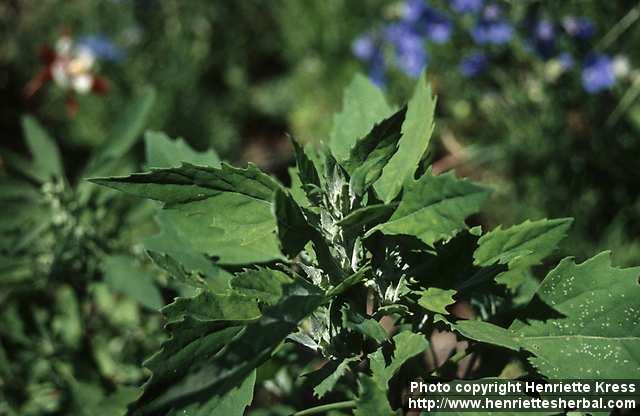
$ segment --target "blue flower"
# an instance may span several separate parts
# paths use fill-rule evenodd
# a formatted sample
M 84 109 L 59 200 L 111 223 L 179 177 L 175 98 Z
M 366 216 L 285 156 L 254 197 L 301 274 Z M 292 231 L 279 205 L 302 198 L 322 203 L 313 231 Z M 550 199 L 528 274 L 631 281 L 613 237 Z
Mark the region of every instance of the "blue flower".
M 487 44 L 504 44 L 510 41 L 513 36 L 514 29 L 512 25 L 505 21 L 491 21 L 481 20 L 473 29 L 471 34 L 475 43 L 480 45 Z
M 444 43 L 448 41 L 453 31 L 453 25 L 450 19 L 442 13 L 428 6 L 424 0 L 407 0 L 404 4 L 404 8 L 403 19 L 401 23 L 411 30 L 417 33 L 422 34 L 435 43 Z
M 453 31 L 453 25 L 450 19 L 443 14 L 429 7 L 425 12 L 423 16 L 426 37 L 435 43 L 441 44 L 448 41 Z
M 596 28 L 594 24 L 588 19 L 584 17 L 567 16 L 563 18 L 562 24 L 565 30 L 570 36 L 580 40 L 586 40 L 592 37 L 595 33 Z
M 545 59 L 548 59 L 555 55 L 555 41 L 556 37 L 555 28 L 552 22 L 548 19 L 540 19 L 533 25 L 533 39 L 535 46 L 535 48 L 539 55 Z
M 110 61 L 118 61 L 124 58 L 124 52 L 104 35 L 91 35 L 80 38 L 78 42 L 79 47 L 83 47 L 88 49 L 99 59 Z
M 502 10 L 499 6 L 495 4 L 490 4 L 492 5 L 487 5 L 484 9 L 482 15 L 482 19 L 486 21 L 496 21 L 500 18 L 502 14 Z
M 541 19 L 535 24 L 534 31 L 535 38 L 540 41 L 551 41 L 555 39 L 555 29 L 553 24 L 550 20 L 546 19 Z
M 394 47 L 396 53 L 397 63 L 398 67 L 409 76 L 417 78 L 428 62 L 428 56 L 425 49 L 424 40 L 412 27 L 404 22 L 390 24 L 385 31 L 385 37 Z
M 415 23 L 419 21 L 423 16 L 426 10 L 430 8 L 428 7 L 425 0 L 406 0 L 403 6 L 403 21 L 409 23 Z
M 588 56 L 584 63 L 582 73 L 582 80 L 583 88 L 589 93 L 593 94 L 610 88 L 615 82 L 615 75 L 613 69 L 612 62 L 609 56 L 602 54 L 593 54 Z
M 488 61 L 486 55 L 482 52 L 475 52 L 467 56 L 462 59 L 459 65 L 459 69 L 464 77 L 468 78 L 476 76 L 482 72 L 486 69 L 488 65 Z
M 373 58 L 378 48 L 374 39 L 371 34 L 364 34 L 355 39 L 352 44 L 352 52 L 358 59 L 362 60 L 367 61 Z
M 567 52 L 562 52 L 557 58 L 563 70 L 567 70 L 571 69 L 574 65 L 574 59 L 571 54 Z
M 386 85 L 386 79 L 385 75 L 386 69 L 383 55 L 381 51 L 377 50 L 370 61 L 369 76 L 373 83 L 382 88 Z
M 459 13 L 476 13 L 482 8 L 484 0 L 451 0 L 451 8 L 455 11 Z

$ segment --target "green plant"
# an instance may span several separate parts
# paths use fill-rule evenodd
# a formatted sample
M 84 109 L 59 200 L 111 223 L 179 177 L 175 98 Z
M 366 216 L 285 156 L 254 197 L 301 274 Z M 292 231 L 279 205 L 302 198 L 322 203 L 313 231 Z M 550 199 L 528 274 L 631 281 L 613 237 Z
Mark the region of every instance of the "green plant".
M 328 146 L 318 153 L 295 146 L 296 167 L 292 171 L 292 186 L 287 188 L 252 165 L 240 169 L 224 163 L 212 167 L 190 164 L 122 177 L 95 178 L 93 182 L 161 202 L 163 223 L 176 233 L 165 242 L 180 240 L 181 253 L 151 250 L 151 258 L 177 280 L 196 289 L 195 296 L 180 297 L 163 309 L 171 337 L 145 364 L 153 373 L 137 401 L 129 407 L 131 414 L 241 414 L 252 401 L 256 376 L 291 343 L 303 345 L 324 359 L 324 367 L 305 376 L 319 399 L 327 395 L 338 399 L 300 414 L 355 408 L 355 415 L 392 414 L 400 408 L 408 379 L 458 376 L 458 362 L 468 354 L 481 357 L 468 371 L 467 377 L 516 376 L 529 373 L 551 378 L 636 378 L 640 372 L 640 328 L 637 324 L 640 268 L 621 269 L 613 267 L 606 252 L 577 265 L 571 258 L 565 259 L 538 285 L 530 270 L 554 250 L 571 224 L 571 219 L 528 221 L 514 227 L 483 232 L 480 227 L 467 227 L 465 219 L 478 211 L 490 190 L 450 174 L 434 175 L 424 154 L 428 149 L 436 103 L 422 75 L 408 104 L 397 110 L 388 105 L 382 93 L 362 77 L 357 77 L 345 94 L 343 110 L 336 117 Z M 470 345 L 441 364 L 427 366 L 421 356 L 429 350 L 436 331 L 453 330 Z M 225 270 L 223 286 L 183 260 L 187 254 Z M 455 303 L 473 305 L 476 318 L 464 319 L 451 309 Z
M 136 386 L 145 376 L 137 362 L 159 346 L 161 339 L 160 318 L 155 310 L 164 305 L 161 287 L 142 249 L 141 237 L 153 232 L 153 204 L 132 204 L 131 198 L 77 180 L 77 176 L 115 174 L 137 168 L 136 160 L 128 156 L 144 127 L 155 96 L 154 90 L 148 90 L 124 110 L 123 116 L 115 123 L 105 144 L 92 154 L 84 167 L 65 166 L 55 139 L 31 117 L 23 117 L 24 138 L 31 155 L 30 160 L 5 149 L 1 152 L 0 189 L 0 383 L 0 414 L 40 415 L 45 414 L 122 414 L 127 403 L 136 396 Z

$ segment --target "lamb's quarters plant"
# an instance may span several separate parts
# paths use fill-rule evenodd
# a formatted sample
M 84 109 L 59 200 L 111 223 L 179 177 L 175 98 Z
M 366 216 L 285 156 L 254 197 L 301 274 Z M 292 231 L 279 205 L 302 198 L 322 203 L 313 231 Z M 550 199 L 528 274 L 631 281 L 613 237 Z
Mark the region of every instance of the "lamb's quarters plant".
M 459 354 L 429 370 L 422 357 L 430 348 L 434 332 L 451 330 L 470 343 L 464 354 L 480 356 L 467 377 L 500 376 L 505 368 L 521 365 L 515 375 L 528 374 L 552 378 L 638 378 L 640 374 L 640 268 L 619 269 L 611 265 L 608 253 L 602 253 L 580 264 L 567 257 L 538 284 L 529 271 L 557 248 L 571 224 L 571 219 L 539 220 L 485 232 L 464 222 L 490 194 L 489 189 L 451 174 L 434 175 L 426 158 L 434 122 L 435 99 L 422 74 L 408 103 L 400 108 L 392 108 L 374 85 L 359 76 L 348 89 L 341 114 L 335 117 L 330 143 L 318 153 L 294 144 L 296 164 L 289 189 L 251 164 L 243 169 L 223 163 L 216 167 L 190 163 L 128 176 L 92 179 L 96 183 L 162 203 L 162 218 L 190 252 L 231 273 L 224 289 L 211 290 L 210 278 L 169 252 L 153 251 L 150 256 L 173 277 L 195 288 L 195 296 L 177 298 L 163 309 L 171 336 L 145 364 L 152 372 L 141 396 L 129 407 L 132 415 L 179 414 L 241 414 L 252 401 L 256 371 L 288 343 L 298 343 L 325 359 L 325 367 L 304 375 L 319 400 L 328 395 L 338 400 L 317 410 L 355 408 L 355 415 L 395 414 L 403 407 L 402 393 L 411 378 L 455 377 Z M 452 313 L 452 305 L 468 302 L 480 312 L 471 320 Z
M 153 238 L 145 240 L 144 236 L 154 234 L 153 214 L 158 210 L 153 203 L 137 204 L 134 198 L 78 180 L 77 176 L 111 175 L 136 169 L 137 164 L 130 154 L 145 126 L 156 93 L 150 89 L 124 109 L 121 118 L 115 122 L 105 145 L 92 154 L 84 167 L 65 166 L 56 140 L 32 117 L 23 117 L 23 135 L 31 157 L 26 158 L 6 149 L 0 151 L 0 257 L 0 415 L 122 414 L 137 394 L 136 386 L 146 377 L 138 362 L 160 346 L 163 337 L 158 309 L 165 304 L 164 298 L 181 290 L 160 277 L 145 254 L 143 247 L 155 248 Z M 172 156 L 188 161 L 215 164 L 218 158 L 212 153 L 195 153 L 182 142 L 172 142 L 161 135 L 147 132 L 148 166 L 174 166 Z

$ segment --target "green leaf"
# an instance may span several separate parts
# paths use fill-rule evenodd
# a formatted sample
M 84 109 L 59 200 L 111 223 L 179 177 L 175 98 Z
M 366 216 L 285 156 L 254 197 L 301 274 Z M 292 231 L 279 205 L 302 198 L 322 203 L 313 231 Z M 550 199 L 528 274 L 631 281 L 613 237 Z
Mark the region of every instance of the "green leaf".
M 359 196 L 364 195 L 370 186 L 378 180 L 382 174 L 385 166 L 396 151 L 401 134 L 401 130 L 402 124 L 405 118 L 406 111 L 405 107 L 390 117 L 375 125 L 371 131 L 363 138 L 358 141 L 351 151 L 349 159 L 341 162 L 350 175 L 350 187 L 352 192 Z
M 425 351 L 429 344 L 422 334 L 414 333 L 410 331 L 403 331 L 393 337 L 393 341 L 395 346 L 394 354 L 389 365 L 386 365 L 385 359 L 381 349 L 376 350 L 370 357 L 370 365 L 372 372 L 372 377 L 380 388 L 386 391 L 389 382 L 392 378 L 400 369 L 405 362 L 417 355 Z
M 464 222 L 466 217 L 478 211 L 482 203 L 490 193 L 488 189 L 466 180 L 459 180 L 451 173 L 435 176 L 428 172 L 418 180 L 408 182 L 400 204 L 387 223 L 377 225 L 365 234 L 365 238 L 377 231 L 390 235 L 402 234 L 415 236 L 430 246 L 441 240 L 448 241 L 460 231 L 467 228 Z
M 341 226 L 347 235 L 357 233 L 361 228 L 379 224 L 388 220 L 397 207 L 397 204 L 379 204 L 375 205 L 370 205 L 355 210 L 338 222 L 337 225 Z
M 147 88 L 127 106 L 120 117 L 115 123 L 108 137 L 104 140 L 103 145 L 96 150 L 93 157 L 88 164 L 83 173 L 83 177 L 106 175 L 112 174 L 110 162 L 125 156 L 137 141 L 145 127 L 152 108 L 155 101 L 156 93 L 152 88 Z
M 294 149 L 294 153 L 296 161 L 297 172 L 301 186 L 306 195 L 307 199 L 313 203 L 313 205 L 318 205 L 322 198 L 321 184 L 317 169 L 315 165 L 304 150 L 296 141 L 291 139 Z
M 160 230 L 158 234 L 145 238 L 142 242 L 146 250 L 157 253 L 151 256 L 155 260 L 159 260 L 156 264 L 171 274 L 173 278 L 178 280 L 183 279 L 183 283 L 190 284 L 184 281 L 185 278 L 197 285 L 200 280 L 200 275 L 204 278 L 206 286 L 210 290 L 216 293 L 222 293 L 229 289 L 229 283 L 232 275 L 216 265 L 208 258 L 199 252 L 193 247 L 188 239 L 181 237 L 175 226 L 162 210 L 155 216 Z M 160 253 L 164 254 L 165 259 L 159 259 Z M 183 276 L 182 271 L 186 272 L 188 276 Z
M 326 375 L 320 383 L 314 387 L 314 394 L 320 399 L 322 398 L 334 388 L 337 383 L 346 373 L 349 368 L 349 364 L 353 362 L 358 361 L 358 357 L 349 357 L 351 358 L 346 358 L 341 361 L 331 361 L 324 365 L 321 369 L 309 374 L 305 375 L 305 377 L 312 378 L 317 378 L 322 372 L 322 375 Z
M 311 204 L 303 187 L 299 172 L 297 167 L 290 167 L 288 170 L 289 178 L 290 176 L 291 183 L 289 191 L 296 202 L 300 207 L 309 208 Z
M 412 178 L 424 153 L 427 149 L 434 126 L 434 114 L 436 101 L 432 94 L 430 86 L 426 83 L 426 74 L 421 74 L 412 97 L 408 103 L 407 112 L 402 127 L 402 136 L 399 140 L 397 150 L 385 166 L 379 179 L 375 182 L 374 187 L 381 200 L 386 203 L 390 202 L 397 196 L 406 180 Z
M 341 310 L 343 327 L 360 333 L 374 340 L 379 343 L 386 341 L 389 336 L 385 330 L 379 322 L 371 318 L 367 318 L 359 313 L 351 310 L 347 304 Z
M 358 74 L 344 92 L 342 111 L 334 116 L 333 126 L 330 134 L 329 147 L 336 160 L 341 161 L 348 159 L 351 149 L 355 144 L 357 140 L 363 137 L 373 128 L 374 124 L 390 115 L 392 111 L 383 94 L 372 82 L 362 75 Z
M 421 296 L 418 302 L 420 306 L 430 311 L 447 315 L 448 311 L 444 308 L 456 302 L 453 297 L 457 292 L 454 290 L 448 290 L 432 287 L 421 292 Z
M 231 286 L 236 292 L 264 303 L 270 305 L 276 304 L 281 298 L 283 294 L 282 286 L 286 284 L 292 283 L 292 279 L 284 273 L 280 271 L 266 268 L 259 268 L 256 270 L 248 270 L 235 276 L 231 281 Z
M 305 246 L 312 238 L 316 234 L 314 229 L 308 223 L 301 209 L 291 195 L 280 189 L 275 192 L 274 201 L 274 215 L 277 221 L 277 232 L 282 252 L 291 258 L 295 257 Z
M 622 269 L 611 266 L 610 252 L 604 252 L 580 264 L 576 264 L 569 258 L 565 259 L 547 275 L 537 292 L 537 296 L 545 303 L 564 316 L 550 318 L 544 321 L 530 321 L 528 325 L 520 321 L 514 322 L 510 328 L 521 341 L 521 346 L 536 355 L 529 360 L 543 374 L 551 378 L 575 379 L 588 378 L 618 379 L 633 378 L 640 374 L 640 326 L 638 322 L 640 315 L 640 285 L 638 281 L 640 274 L 640 267 Z
M 156 285 L 152 274 L 147 271 L 142 269 L 136 264 L 136 260 L 132 257 L 124 255 L 107 256 L 102 262 L 101 267 L 105 276 L 105 281 L 112 290 L 122 293 L 137 301 L 141 304 L 151 309 L 159 309 L 164 303 L 158 287 Z
M 188 271 L 183 265 L 170 255 L 153 251 L 146 252 L 157 266 L 167 271 L 172 278 L 183 284 L 197 288 L 202 288 L 206 287 L 206 281 L 196 273 Z
M 450 324 L 451 328 L 455 330 L 465 337 L 470 339 L 503 347 L 516 351 L 520 351 L 520 344 L 512 332 L 507 329 L 501 327 L 490 323 L 477 320 L 459 320 L 454 324 Z
M 367 266 L 361 268 L 356 272 L 346 278 L 336 286 L 328 290 L 327 293 L 328 296 L 333 296 L 338 295 L 344 292 L 351 287 L 359 283 L 365 279 L 367 275 L 371 270 L 371 268 Z
M 59 149 L 55 141 L 33 117 L 25 116 L 22 120 L 22 125 L 27 145 L 33 158 L 32 165 L 35 172 L 40 180 L 44 182 L 51 180 L 54 177 L 62 177 L 64 174 L 63 166 Z
M 200 403 L 195 403 L 184 406 L 179 405 L 173 408 L 168 414 L 170 416 L 209 416 L 214 415 L 237 416 L 243 416 L 245 413 L 245 408 L 250 405 L 253 399 L 253 394 L 256 377 L 256 371 L 253 371 L 240 385 L 231 387 L 224 395 L 214 395 Z
M 500 226 L 480 238 L 478 242 L 478 247 L 474 253 L 474 264 L 481 266 L 488 266 L 496 263 L 503 264 L 508 264 L 510 268 L 536 265 L 555 250 L 558 244 L 564 237 L 573 220 L 570 218 L 552 219 L 553 220 L 544 219 L 536 221 L 528 221 L 503 230 Z
M 295 283 L 285 287 L 282 299 L 278 304 L 265 309 L 261 318 L 257 322 L 237 321 L 203 321 L 195 319 L 185 312 L 184 319 L 167 325 L 173 334 L 171 339 L 164 343 L 161 351 L 152 357 L 146 364 L 154 374 L 146 385 L 144 393 L 132 407 L 132 415 L 163 414 L 163 410 L 200 402 L 213 396 L 222 396 L 245 379 L 259 366 L 269 359 L 275 348 L 296 330 L 300 322 L 328 300 L 324 295 L 311 287 Z M 243 318 L 246 312 L 240 309 L 235 317 L 230 309 L 227 318 Z
M 387 390 L 374 381 L 373 377 L 365 376 L 360 378 L 359 383 L 359 392 L 356 409 L 354 411 L 354 416 L 363 416 L 378 415 L 382 416 L 393 415 L 395 414 L 390 407 L 387 397 Z
M 604 252 L 580 264 L 576 264 L 569 258 L 565 259 L 547 275 L 537 291 L 537 299 L 543 303 L 530 303 L 527 312 L 534 317 L 541 313 L 541 304 L 549 309 L 545 320 L 515 321 L 507 330 L 489 323 L 477 321 L 459 321 L 451 326 L 467 338 L 516 350 L 521 348 L 535 355 L 530 360 L 540 373 L 550 378 L 561 379 L 580 379 L 595 378 L 608 379 L 633 378 L 640 370 L 640 329 L 638 325 L 640 288 L 638 281 L 640 267 L 623 269 L 611 267 L 610 253 Z
M 94 183 L 116 189 L 137 196 L 161 201 L 169 205 L 197 201 L 227 193 L 234 193 L 271 203 L 273 192 L 281 186 L 276 181 L 251 164 L 245 169 L 233 167 L 223 162 L 220 168 L 203 167 L 184 163 L 180 168 L 155 169 L 150 172 L 130 175 L 122 177 L 100 178 L 90 179 Z
M 184 162 L 190 163 L 195 165 L 216 167 L 220 167 L 220 159 L 214 150 L 210 149 L 206 151 L 200 152 L 194 150 L 181 138 L 172 141 L 166 134 L 160 132 L 146 131 L 145 136 L 146 161 L 147 167 L 156 168 L 160 168 L 177 167 Z
M 184 298 L 178 297 L 173 302 L 162 309 L 162 313 L 167 317 L 167 323 L 174 323 L 182 320 L 188 317 L 195 320 L 208 322 L 241 320 L 248 321 L 258 319 L 261 315 L 255 300 L 247 298 L 236 293 L 222 294 L 214 294 L 208 291 L 204 291 L 193 297 Z
M 276 233 L 276 220 L 272 212 L 272 195 L 281 185 L 252 165 L 245 169 L 235 168 L 223 163 L 220 168 L 202 167 L 186 164 L 179 168 L 162 169 L 142 174 L 92 180 L 96 183 L 114 188 L 134 195 L 166 202 L 163 212 L 164 218 L 174 229 L 181 239 L 188 241 L 197 252 L 218 258 L 221 264 L 246 264 L 254 262 L 266 262 L 282 258 Z

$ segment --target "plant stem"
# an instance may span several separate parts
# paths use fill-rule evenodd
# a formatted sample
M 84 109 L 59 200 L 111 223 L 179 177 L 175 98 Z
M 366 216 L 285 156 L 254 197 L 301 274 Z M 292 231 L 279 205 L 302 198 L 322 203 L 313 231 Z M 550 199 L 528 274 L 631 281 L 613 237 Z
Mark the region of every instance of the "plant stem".
M 303 410 L 295 413 L 291 416 L 301 416 L 327 412 L 331 410 L 337 409 L 352 408 L 356 406 L 356 400 L 349 400 L 351 401 L 346 401 L 327 404 L 314 407 Z

